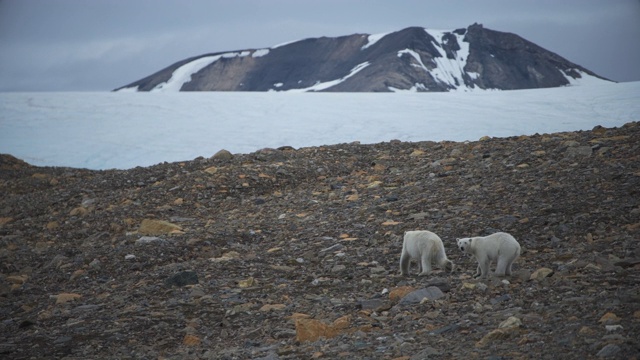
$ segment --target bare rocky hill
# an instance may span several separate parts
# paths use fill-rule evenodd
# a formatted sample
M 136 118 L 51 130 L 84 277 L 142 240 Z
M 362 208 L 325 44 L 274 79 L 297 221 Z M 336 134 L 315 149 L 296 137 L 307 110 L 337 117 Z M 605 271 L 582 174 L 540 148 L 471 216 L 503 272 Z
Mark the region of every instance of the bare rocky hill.
M 200 55 L 180 61 L 150 75 L 115 90 L 156 91 L 269 91 L 384 92 L 402 90 L 413 90 L 423 92 L 439 92 L 455 90 L 488 89 L 508 90 L 556 87 L 568 85 L 572 81 L 590 77 L 606 80 L 590 71 L 515 34 L 486 29 L 478 23 L 468 27 L 449 31 L 436 31 L 414 26 L 391 33 L 378 35 L 356 34 L 338 37 L 309 38 L 270 48 L 237 50 Z
M 346 144 L 296 149 L 265 149 L 249 154 L 219 153 L 212 157 L 121 171 L 95 171 L 67 168 L 34 167 L 5 154 L 0 161 L 0 355 L 12 359 L 62 358 L 67 359 L 297 359 L 301 358 L 408 359 L 593 359 L 597 358 L 638 359 L 640 349 L 640 123 L 630 123 L 618 128 L 506 138 L 488 138 L 473 142 L 390 142 L 370 145 Z M 510 278 L 472 279 L 476 263 L 455 248 L 455 237 L 485 235 L 499 230 L 510 232 L 524 248 Z M 459 268 L 453 274 L 438 270 L 426 277 L 400 277 L 398 265 L 404 230 L 428 229 L 442 236 L 448 256 Z

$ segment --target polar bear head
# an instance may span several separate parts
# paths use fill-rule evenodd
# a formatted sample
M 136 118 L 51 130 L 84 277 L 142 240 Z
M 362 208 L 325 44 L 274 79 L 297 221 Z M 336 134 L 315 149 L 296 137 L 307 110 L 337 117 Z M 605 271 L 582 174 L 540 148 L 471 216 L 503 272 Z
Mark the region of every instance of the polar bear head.
M 458 248 L 463 252 L 470 253 L 471 249 L 472 238 L 458 238 L 457 240 L 456 238 Z

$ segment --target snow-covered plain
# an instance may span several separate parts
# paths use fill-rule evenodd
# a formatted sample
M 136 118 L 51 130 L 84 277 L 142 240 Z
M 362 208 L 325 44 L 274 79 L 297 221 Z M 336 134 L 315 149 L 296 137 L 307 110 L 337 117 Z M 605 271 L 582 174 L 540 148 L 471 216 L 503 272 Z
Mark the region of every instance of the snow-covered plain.
M 8 153 L 37 166 L 64 166 L 93 169 L 128 168 L 211 156 L 222 148 L 237 153 L 248 153 L 267 147 L 292 146 L 296 148 L 359 141 L 364 144 L 398 139 L 404 141 L 476 140 L 485 135 L 499 137 L 591 129 L 595 126 L 616 127 L 630 121 L 640 121 L 640 82 L 622 83 L 601 83 L 537 90 L 434 93 L 372 93 L 180 92 L 139 93 L 127 92 L 95 93 L 0 93 L 0 153 Z

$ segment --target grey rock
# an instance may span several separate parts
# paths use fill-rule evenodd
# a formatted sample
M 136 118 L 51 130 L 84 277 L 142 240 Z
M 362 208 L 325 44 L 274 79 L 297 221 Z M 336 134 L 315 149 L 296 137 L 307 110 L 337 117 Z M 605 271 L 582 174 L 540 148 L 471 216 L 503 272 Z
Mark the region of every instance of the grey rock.
M 76 307 L 72 309 L 72 312 L 79 312 L 90 311 L 94 311 L 101 308 L 103 306 L 102 304 L 98 304 L 94 305 L 92 304 L 88 304 L 90 305 L 81 305 Z
M 399 304 L 402 305 L 417 304 L 421 302 L 425 298 L 432 300 L 437 300 L 445 296 L 443 292 L 439 288 L 434 286 L 429 286 L 431 287 L 416 290 L 406 295 L 400 300 Z
M 101 268 L 101 264 L 100 260 L 96 259 L 95 259 L 90 262 L 89 267 L 93 270 L 99 270 Z
M 137 245 L 156 244 L 160 243 L 165 242 L 165 240 L 161 238 L 153 236 L 143 236 L 136 240 L 135 244 Z
M 345 247 L 341 244 L 335 244 L 327 248 L 325 248 L 319 251 L 320 254 L 332 251 L 338 251 L 343 249 Z
M 500 296 L 492 299 L 490 301 L 491 304 L 494 305 L 504 302 L 510 301 L 512 299 L 511 295 L 507 294 L 504 294 Z
M 194 287 L 191 291 L 190 293 L 190 297 L 195 298 L 199 298 L 205 295 L 205 294 L 204 290 L 198 287 Z
M 437 277 L 439 278 L 430 278 L 427 282 L 423 284 L 424 286 L 429 287 L 433 286 L 437 287 L 443 292 L 449 292 L 451 289 L 451 285 L 449 281 L 445 278 L 443 278 Z
M 633 267 L 634 266 L 640 264 L 640 259 L 636 258 L 634 259 L 630 258 L 628 259 L 622 259 L 615 262 L 614 263 L 613 265 L 622 267 L 623 268 Z
M 442 353 L 439 351 L 431 347 L 427 347 L 420 351 L 419 353 L 415 354 L 410 357 L 410 360 L 416 360 L 433 358 L 433 359 L 437 358 L 441 358 L 440 357 Z
M 484 292 L 488 289 L 488 285 L 482 282 L 478 282 L 475 288 L 480 292 Z
M 63 255 L 57 255 L 44 267 L 46 268 L 44 269 L 53 267 L 54 268 L 58 268 L 62 265 L 70 261 L 71 260 L 67 257 Z
M 592 150 L 591 146 L 574 146 L 576 147 L 571 147 L 567 148 L 566 153 L 567 157 L 586 157 L 591 156 L 592 152 Z
M 346 270 L 346 266 L 344 265 L 339 264 L 332 267 L 331 272 L 336 273 L 336 272 L 340 272 Z
M 228 150 L 222 149 L 212 156 L 212 159 L 223 160 L 229 160 L 233 159 L 233 154 L 231 154 Z
M 411 220 L 421 220 L 426 218 L 430 216 L 430 213 L 426 212 L 419 212 L 421 213 L 416 213 L 408 215 L 407 218 Z
M 364 300 L 360 300 L 357 305 L 362 309 L 366 310 L 367 309 L 375 310 L 381 307 L 386 304 L 386 301 L 382 299 L 368 299 Z
M 54 345 L 62 345 L 71 341 L 73 337 L 69 336 L 61 336 L 54 340 Z
M 16 351 L 17 347 L 17 345 L 13 343 L 0 343 L 0 354 L 5 355 L 7 355 Z
M 191 222 L 197 219 L 194 218 L 192 217 L 186 217 L 176 216 L 172 216 L 174 217 L 170 217 L 170 221 L 173 222 Z
M 601 357 L 606 358 L 615 357 L 619 352 L 620 354 L 621 348 L 617 345 L 613 344 L 609 344 L 605 346 L 597 353 L 596 357 Z
M 458 330 L 460 327 L 460 325 L 456 324 L 452 324 L 433 330 L 428 333 L 431 335 L 437 335 L 449 332 Z
M 198 277 L 195 271 L 184 271 L 175 274 L 168 278 L 165 282 L 168 286 L 176 286 L 181 287 L 187 285 L 191 285 L 198 284 Z

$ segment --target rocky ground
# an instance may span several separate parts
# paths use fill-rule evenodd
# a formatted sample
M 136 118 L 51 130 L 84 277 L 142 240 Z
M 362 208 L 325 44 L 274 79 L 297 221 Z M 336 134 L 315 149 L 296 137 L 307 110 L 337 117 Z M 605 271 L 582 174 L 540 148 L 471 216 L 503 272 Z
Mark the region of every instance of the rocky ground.
M 68 168 L 34 167 L 7 155 L 0 156 L 0 357 L 19 359 L 63 358 L 68 359 L 296 359 L 300 358 L 415 359 L 551 359 L 640 358 L 640 123 L 630 123 L 618 128 L 506 138 L 488 138 L 473 142 L 392 142 L 369 145 L 351 144 L 295 149 L 264 149 L 251 154 L 232 154 L 222 151 L 212 157 L 123 171 L 94 171 Z M 455 237 L 486 235 L 499 230 L 513 234 L 524 248 L 510 278 L 472 279 L 477 263 L 456 249 Z M 403 231 L 429 229 L 443 238 L 447 253 L 458 269 L 453 274 L 438 270 L 429 276 L 398 276 Z

